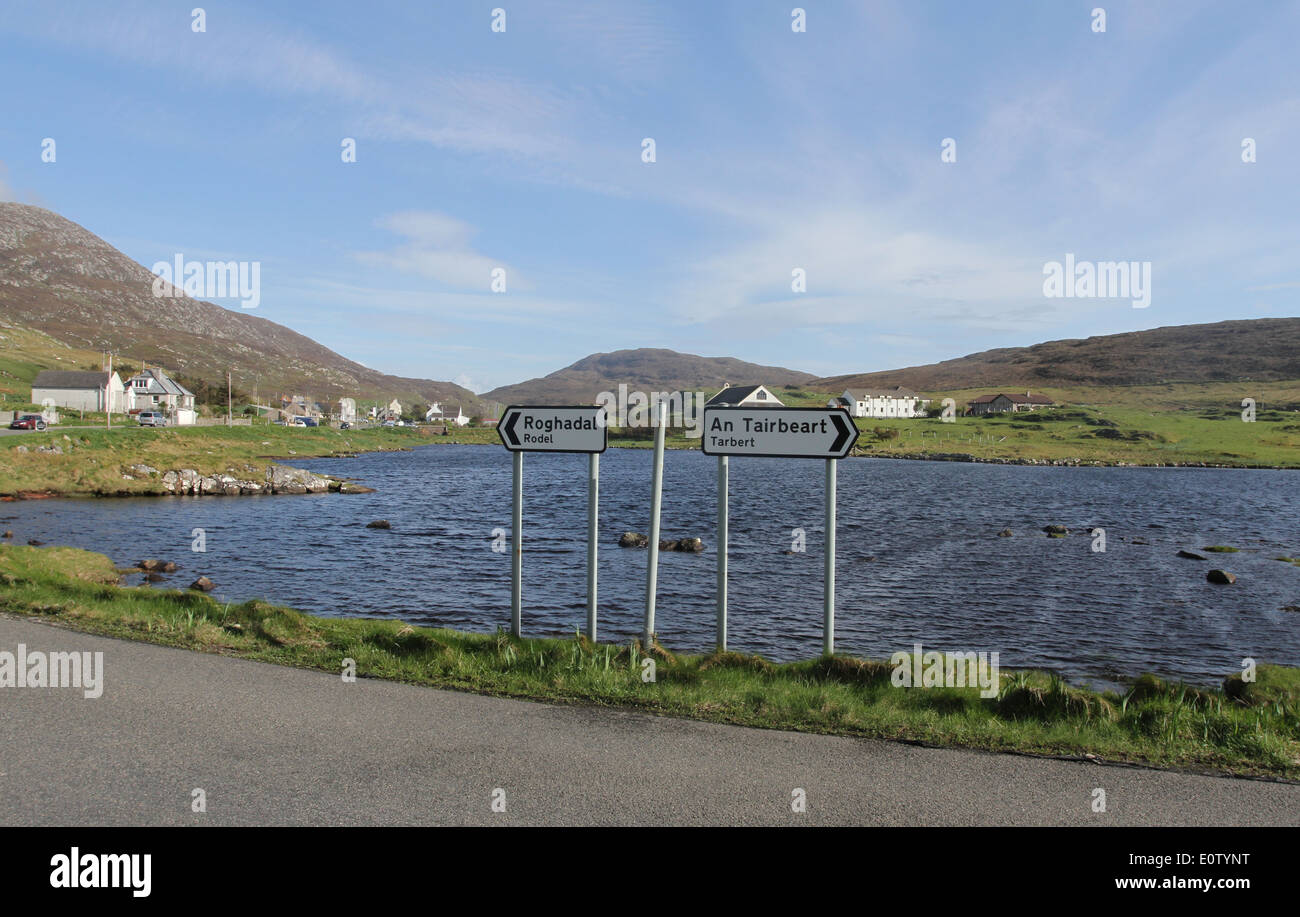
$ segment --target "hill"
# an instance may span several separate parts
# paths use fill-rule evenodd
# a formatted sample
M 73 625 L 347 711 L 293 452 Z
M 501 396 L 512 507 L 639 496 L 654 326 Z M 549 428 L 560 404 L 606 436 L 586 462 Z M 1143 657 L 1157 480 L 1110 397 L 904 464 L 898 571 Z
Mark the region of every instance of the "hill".
M 1153 385 L 1157 384 L 1254 381 L 1263 382 L 1300 379 L 1300 318 L 1272 318 L 1165 327 L 1137 332 L 1046 342 L 1028 347 L 995 349 L 929 365 L 877 372 L 826 377 L 810 383 L 809 387 L 838 392 L 846 388 L 891 388 L 899 385 L 922 392 L 945 391 L 989 387 L 1039 388 L 1048 387 Z
M 87 355 L 94 360 L 102 350 L 114 350 L 119 365 L 137 366 L 143 361 L 189 376 L 223 382 L 228 368 L 234 369 L 237 387 L 251 389 L 256 380 L 262 392 L 301 393 L 322 401 L 344 398 L 460 403 L 467 413 L 482 413 L 483 403 L 470 391 L 452 383 L 392 376 L 351 361 L 297 332 L 258 316 L 186 297 L 153 296 L 154 274 L 84 228 L 48 210 L 16 203 L 0 203 L 0 357 L 16 380 L 40 368 L 82 368 Z
M 629 390 L 652 391 L 705 391 L 711 394 L 727 384 L 802 385 L 815 378 L 810 374 L 779 367 L 764 366 L 726 357 L 705 357 L 656 348 L 640 348 L 591 355 L 547 376 L 496 389 L 481 397 L 501 403 L 590 403 L 603 391 L 616 392 L 620 383 L 628 385 Z

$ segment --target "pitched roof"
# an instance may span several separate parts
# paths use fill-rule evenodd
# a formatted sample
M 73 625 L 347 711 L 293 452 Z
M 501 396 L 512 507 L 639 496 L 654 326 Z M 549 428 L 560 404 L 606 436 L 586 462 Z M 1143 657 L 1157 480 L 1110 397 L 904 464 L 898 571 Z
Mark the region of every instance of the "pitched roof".
M 1028 393 L 1023 394 L 1015 393 L 997 393 L 980 396 L 970 400 L 967 404 L 977 404 L 990 403 L 1003 396 L 1013 403 L 1022 404 L 1055 404 L 1053 400 L 1045 396 Z
M 136 379 L 144 378 L 148 380 L 146 391 L 152 394 L 186 395 L 193 396 L 192 392 L 172 379 L 160 369 L 149 368 L 131 377 L 127 383 L 129 387 L 133 387 Z
M 111 374 L 105 371 L 75 371 L 45 370 L 38 373 L 33 382 L 33 388 L 80 389 L 104 389 L 111 378 Z
M 739 404 L 746 398 L 764 386 L 760 385 L 730 386 L 725 388 L 709 399 L 706 404 L 713 405 Z
M 851 389 L 846 391 L 856 399 L 861 400 L 876 397 L 901 397 L 912 398 L 917 397 L 917 393 L 901 386 L 890 389 Z

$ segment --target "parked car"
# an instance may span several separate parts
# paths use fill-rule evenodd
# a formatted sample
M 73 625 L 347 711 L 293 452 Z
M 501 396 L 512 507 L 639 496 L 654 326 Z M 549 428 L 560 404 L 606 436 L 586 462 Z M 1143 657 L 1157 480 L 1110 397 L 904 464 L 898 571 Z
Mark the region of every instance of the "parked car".
M 340 425 L 340 430 L 346 430 L 351 429 L 351 423 L 346 421 L 342 421 Z
M 8 427 L 11 429 L 24 429 L 42 431 L 47 428 L 46 422 L 41 415 L 33 414 L 23 414 L 15 417 Z
M 396 422 L 392 420 L 387 420 L 383 422 L 382 426 L 387 427 L 393 427 L 398 426 Z
M 148 426 L 159 427 L 167 425 L 167 418 L 162 412 L 142 411 L 137 416 L 137 421 L 140 426 Z

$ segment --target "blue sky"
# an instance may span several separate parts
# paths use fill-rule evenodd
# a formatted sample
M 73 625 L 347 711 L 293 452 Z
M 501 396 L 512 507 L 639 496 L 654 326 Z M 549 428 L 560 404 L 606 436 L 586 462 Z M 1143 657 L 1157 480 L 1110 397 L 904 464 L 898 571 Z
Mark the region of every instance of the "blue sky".
M 260 314 L 381 371 L 460 382 L 477 391 L 548 373 L 592 352 L 651 346 L 835 374 L 927 363 L 983 349 L 1177 324 L 1300 314 L 1300 68 L 1296 64 L 1300 2 L 1268 2 L 805 2 L 807 32 L 791 31 L 791 3 L 511 2 L 124 3 L 0 3 L 0 198 L 42 205 L 83 225 L 147 266 L 175 257 L 261 261 Z M 1079 260 L 1152 262 L 1151 306 L 1135 310 L 1128 299 L 1048 299 L 1043 294 L 1043 265 L 1072 253 Z M 341 162 L 342 138 L 356 138 L 357 163 Z M 489 290 L 492 268 L 506 269 L 506 293 Z M 807 271 L 807 293 L 791 292 L 792 269 Z M 191 31 L 191 8 L 203 4 L 206 32 Z M 56 139 L 57 161 L 41 162 L 41 141 Z M 493 7 L 506 9 L 506 32 L 491 31 Z M 956 140 L 956 162 L 940 161 L 943 138 Z M 1257 162 L 1242 162 L 1242 138 L 1255 140 Z M 1093 31 L 1092 9 L 1105 6 L 1106 32 Z M 644 137 L 655 138 L 656 162 L 641 161 Z

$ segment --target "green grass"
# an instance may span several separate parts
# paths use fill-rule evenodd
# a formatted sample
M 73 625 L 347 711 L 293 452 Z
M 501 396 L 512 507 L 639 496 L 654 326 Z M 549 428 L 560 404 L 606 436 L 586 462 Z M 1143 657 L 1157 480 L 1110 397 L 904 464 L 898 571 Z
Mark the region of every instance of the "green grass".
M 131 465 L 146 464 L 162 472 L 189 467 L 203 474 L 227 472 L 241 478 L 263 479 L 266 468 L 276 459 L 292 465 L 294 459 L 407 449 L 427 443 L 460 439 L 456 434 L 444 438 L 428 428 L 372 428 L 341 431 L 326 427 L 300 428 L 262 424 L 245 427 L 177 427 L 155 429 L 122 424 L 110 430 L 99 428 L 59 428 L 0 438 L 0 495 L 35 493 L 66 495 L 164 494 L 159 474 L 145 477 L 129 471 Z M 42 445 L 58 445 L 63 451 L 62 456 L 35 451 Z M 134 480 L 124 480 L 123 473 L 133 474 Z M 21 454 L 17 447 L 26 446 L 29 451 Z
M 260 601 L 225 605 L 202 593 L 116 585 L 118 574 L 105 556 L 73 549 L 0 546 L 0 611 L 51 621 L 83 631 L 330 672 L 342 672 L 344 659 L 355 659 L 357 675 L 510 697 L 619 708 L 742 725 L 1052 755 L 1094 755 L 1113 761 L 1300 779 L 1300 670 L 1263 664 L 1253 684 L 1231 676 L 1216 690 L 1166 683 L 1150 675 L 1138 678 L 1124 694 L 1090 691 L 1039 671 L 1003 672 L 996 697 L 981 698 L 977 689 L 893 687 L 890 663 L 837 656 L 780 665 L 743 654 L 678 655 L 657 646 L 592 644 L 585 639 L 514 639 L 504 633 L 473 634 L 372 619 L 315 617 Z M 642 680 L 646 655 L 655 659 L 656 680 Z

